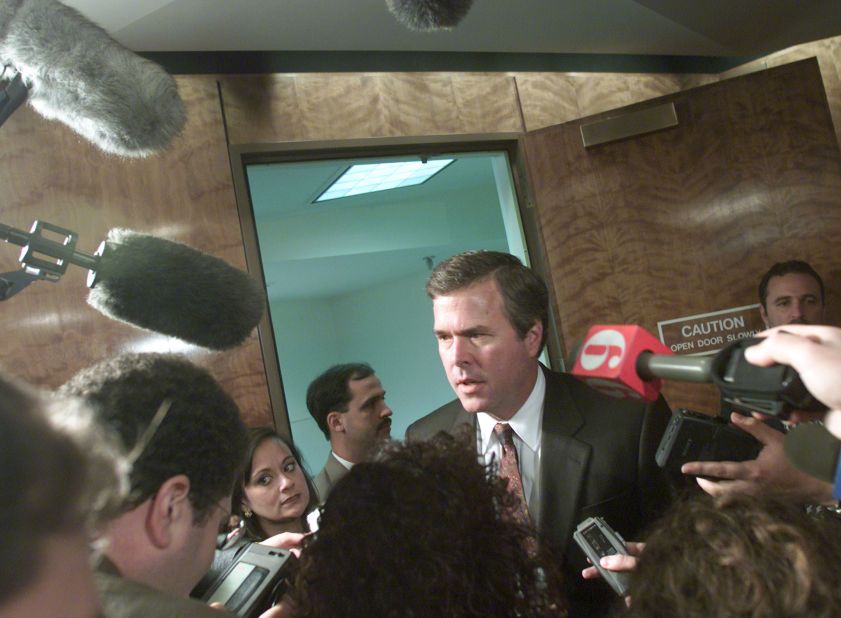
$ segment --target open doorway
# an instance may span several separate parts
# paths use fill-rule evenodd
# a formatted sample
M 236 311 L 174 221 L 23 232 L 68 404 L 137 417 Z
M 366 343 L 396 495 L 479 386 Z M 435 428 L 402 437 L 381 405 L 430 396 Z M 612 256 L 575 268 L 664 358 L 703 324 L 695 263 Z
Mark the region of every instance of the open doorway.
M 387 392 L 386 399 L 393 411 L 392 437 L 402 438 L 408 424 L 454 398 L 442 369 L 432 331 L 431 303 L 423 289 L 431 268 L 444 258 L 467 249 L 490 249 L 510 252 L 529 263 L 507 151 L 484 151 L 310 160 L 306 161 L 245 163 L 245 172 L 261 268 L 266 287 L 274 351 L 267 349 L 264 337 L 264 355 L 276 355 L 287 419 L 293 440 L 315 473 L 326 458 L 330 447 L 306 409 L 305 396 L 308 384 L 331 364 L 366 361 L 373 367 Z M 337 197 L 325 192 L 353 166 L 391 165 L 408 162 L 415 170 L 438 169 L 428 179 L 413 184 Z

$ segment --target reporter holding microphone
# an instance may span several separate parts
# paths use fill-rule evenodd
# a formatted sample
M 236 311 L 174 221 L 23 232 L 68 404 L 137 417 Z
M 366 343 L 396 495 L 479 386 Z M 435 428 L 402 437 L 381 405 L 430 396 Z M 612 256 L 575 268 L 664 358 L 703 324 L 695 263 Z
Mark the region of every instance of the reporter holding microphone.
M 806 324 L 789 324 L 770 329 L 757 335 L 765 340 L 745 350 L 745 358 L 754 365 L 767 366 L 778 363 L 790 366 L 797 371 L 809 391 L 829 408 L 824 419 L 825 427 L 841 441 L 841 366 L 841 329 L 835 327 Z M 601 560 L 601 567 L 618 572 L 635 571 L 646 544 L 628 543 L 629 556 L 607 556 Z M 739 491 L 713 496 L 716 508 L 754 509 L 756 505 L 742 504 L 738 498 Z M 599 577 L 598 571 L 592 566 L 582 572 L 583 578 L 590 579 Z M 746 419 L 748 426 L 761 425 L 756 419 Z M 705 482 L 714 486 L 714 482 L 700 479 L 698 483 Z M 823 483 L 831 493 L 831 484 Z M 806 474 L 796 471 L 798 475 L 809 478 Z M 775 508 L 782 508 L 777 501 Z M 730 504 L 736 498 L 737 505 Z M 705 496 L 699 501 L 708 501 Z M 716 465 L 707 463 L 701 465 Z
M 841 440 L 841 329 L 827 326 L 792 324 L 771 329 L 757 335 L 764 338 L 763 342 L 746 350 L 745 357 L 749 362 L 762 366 L 768 366 L 774 363 L 789 365 L 798 371 L 804 384 L 810 392 L 831 409 L 824 418 L 824 423 L 828 430 Z

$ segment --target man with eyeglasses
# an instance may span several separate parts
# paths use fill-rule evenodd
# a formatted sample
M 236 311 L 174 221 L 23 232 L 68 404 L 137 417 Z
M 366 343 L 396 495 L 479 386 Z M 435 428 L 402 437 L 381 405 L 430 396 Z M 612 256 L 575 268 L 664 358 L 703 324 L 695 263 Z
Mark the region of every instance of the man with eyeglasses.
M 100 422 L 118 437 L 132 461 L 130 488 L 121 513 L 107 525 L 104 534 L 105 547 L 95 578 L 105 617 L 130 617 L 171 616 L 218 618 L 226 614 L 188 597 L 189 592 L 207 570 L 213 558 L 217 532 L 230 515 L 230 497 L 236 471 L 243 457 L 247 436 L 236 405 L 207 371 L 176 355 L 150 354 L 123 354 L 80 372 L 59 390 L 61 394 L 80 396 L 94 406 Z

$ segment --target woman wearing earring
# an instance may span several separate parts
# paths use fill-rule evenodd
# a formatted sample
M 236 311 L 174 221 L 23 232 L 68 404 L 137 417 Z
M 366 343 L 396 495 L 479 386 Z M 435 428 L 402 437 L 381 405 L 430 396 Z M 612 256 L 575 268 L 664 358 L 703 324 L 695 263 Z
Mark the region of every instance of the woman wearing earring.
M 307 513 L 317 517 L 317 496 L 311 480 L 301 465 L 301 458 L 296 449 L 270 427 L 249 429 L 249 441 L 242 471 L 235 483 L 232 500 L 233 515 L 239 516 L 240 526 L 234 532 L 222 536 L 210 570 L 193 590 L 191 596 L 200 598 L 215 585 L 218 579 L 251 543 L 257 542 L 296 552 L 303 535 L 308 532 Z
M 318 505 L 317 496 L 310 479 L 300 464 L 301 459 L 295 448 L 269 427 L 250 429 L 250 440 L 242 474 L 235 486 L 232 503 L 234 512 L 243 519 L 243 534 L 248 540 L 260 542 L 283 532 L 305 533 L 309 531 L 306 516 Z

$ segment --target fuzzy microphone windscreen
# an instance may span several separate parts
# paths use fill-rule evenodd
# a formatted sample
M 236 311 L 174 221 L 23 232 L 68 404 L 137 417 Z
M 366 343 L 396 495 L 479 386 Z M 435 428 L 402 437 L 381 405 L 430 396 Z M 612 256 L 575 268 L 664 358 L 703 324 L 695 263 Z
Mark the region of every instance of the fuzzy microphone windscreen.
M 265 298 L 261 287 L 245 272 L 235 268 L 220 258 L 206 254 L 183 244 L 123 229 L 112 229 L 108 234 L 102 256 L 95 272 L 96 281 L 88 297 L 88 304 L 110 317 L 149 330 L 178 338 L 197 345 L 217 350 L 231 348 L 243 342 L 257 325 L 264 310 Z
M 472 0 L 386 0 L 386 4 L 391 12 L 397 19 L 411 30 L 422 31 L 432 31 L 453 28 L 464 18 L 471 8 Z
M 58 120 L 106 152 L 128 157 L 142 157 L 163 150 L 185 125 L 186 113 L 175 80 L 158 65 L 137 55 L 115 41 L 102 29 L 74 10 L 54 0 L 0 0 L 0 61 L 20 73 L 29 90 L 29 102 L 35 110 L 46 118 Z

